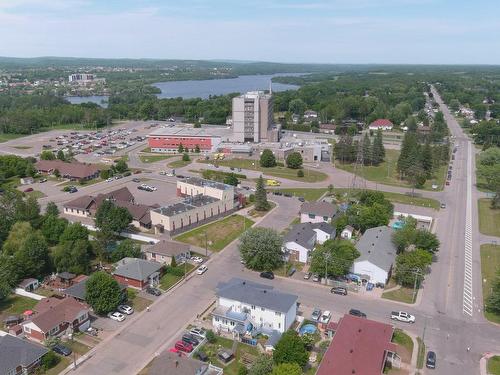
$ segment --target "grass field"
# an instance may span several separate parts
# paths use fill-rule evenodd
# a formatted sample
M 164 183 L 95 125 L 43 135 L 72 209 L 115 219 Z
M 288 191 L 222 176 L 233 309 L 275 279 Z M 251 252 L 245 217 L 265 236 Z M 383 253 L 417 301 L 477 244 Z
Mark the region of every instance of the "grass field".
M 128 288 L 127 291 L 127 297 L 128 301 L 127 303 L 137 312 L 143 311 L 147 306 L 151 305 L 152 301 L 148 299 L 138 296 L 138 292 L 134 289 Z
M 400 329 L 395 329 L 392 341 L 400 346 L 405 349 L 406 353 L 402 354 L 400 354 L 402 358 L 403 362 L 410 363 L 414 346 L 413 341 L 410 336 L 409 336 Z
M 496 236 L 500 236 L 500 209 L 490 209 L 491 200 L 489 199 L 483 198 L 478 200 L 479 220 L 479 226 L 480 232 L 486 235 Z
M 287 193 L 297 197 L 302 197 L 307 201 L 316 201 L 328 190 L 325 188 L 319 188 L 315 189 L 305 188 L 287 188 L 283 189 L 273 189 L 269 191 L 279 191 L 283 193 Z
M 493 356 L 488 360 L 487 367 L 488 374 L 495 375 L 500 375 L 500 356 Z
M 377 166 L 364 166 L 362 170 L 363 172 L 363 177 L 367 180 L 383 184 L 396 186 L 411 187 L 406 181 L 399 179 L 399 175 L 397 171 L 397 161 L 399 157 L 399 150 L 386 149 L 386 154 L 385 161 Z M 435 182 L 438 186 L 439 191 L 443 189 L 447 170 L 447 165 L 440 166 L 432 178 L 426 181 L 423 190 L 432 190 L 432 184 Z M 340 169 L 353 173 L 354 171 L 354 164 L 342 164 L 336 160 L 335 166 Z
M 426 351 L 426 347 L 425 344 L 420 337 L 417 337 L 418 347 L 417 367 L 418 369 L 422 369 L 424 365 Z
M 179 155 L 139 155 L 139 158 L 141 162 L 146 163 L 152 163 L 165 160 Z
M 168 272 L 164 274 L 160 280 L 160 285 L 163 290 L 167 290 L 170 288 L 180 280 L 182 279 L 182 276 L 175 275 L 167 271 Z M 177 268 L 184 272 L 184 269 L 186 275 L 190 273 L 195 267 L 195 266 L 189 263 L 184 264 L 186 265 L 182 264 L 177 266 Z
M 236 158 L 234 159 L 228 159 L 217 162 L 219 165 L 250 170 L 259 171 L 266 175 L 278 178 L 282 178 L 299 181 L 310 182 L 320 182 L 326 180 L 327 176 L 325 173 L 309 169 L 303 169 L 304 173 L 304 177 L 297 177 L 297 170 L 278 166 L 277 167 L 265 168 L 259 167 L 259 160 L 253 160 Z M 203 163 L 213 163 L 213 161 L 199 160 Z
M 500 245 L 484 244 L 480 248 L 481 263 L 482 281 L 483 279 L 482 287 L 483 295 L 483 299 L 485 304 L 490 294 L 493 282 L 496 276 L 500 270 Z M 494 314 L 490 312 L 485 311 L 485 317 L 489 320 L 496 323 L 500 323 L 500 315 Z
M 173 168 L 182 168 L 190 164 L 191 164 L 192 161 L 183 161 L 182 159 L 180 160 L 173 161 L 169 163 L 168 162 L 168 167 Z
M 4 133 L 0 133 L 0 143 L 19 138 L 26 136 L 28 136 L 25 134 L 18 134 Z
M 203 248 L 205 247 L 205 233 L 208 244 L 208 249 L 212 251 L 219 251 L 226 247 L 231 242 L 242 234 L 244 230 L 249 228 L 255 223 L 251 220 L 239 215 L 232 215 L 221 220 L 199 227 L 175 237 L 175 240 L 191 244 Z
M 84 344 L 74 340 L 73 341 L 69 340 L 62 343 L 66 346 L 68 347 L 74 352 L 81 356 L 85 354 L 92 348 Z
M 30 197 L 34 197 L 36 199 L 42 198 L 46 197 L 46 194 L 42 192 L 37 190 L 33 190 L 32 192 L 25 193 L 26 195 Z
M 46 375 L 57 375 L 69 366 L 71 362 L 71 360 L 69 357 L 65 357 L 58 355 L 59 359 L 60 357 L 60 362 L 54 367 L 44 372 L 41 372 L 41 374 Z
M 382 293 L 382 298 L 406 303 L 410 304 L 414 304 L 413 297 L 413 289 L 404 287 L 399 288 L 399 289 L 387 292 Z
M 10 315 L 18 315 L 22 314 L 25 310 L 32 310 L 38 301 L 33 299 L 21 296 L 15 295 L 11 295 L 6 298 L 0 301 L 0 321 L 3 321 L 3 318 Z

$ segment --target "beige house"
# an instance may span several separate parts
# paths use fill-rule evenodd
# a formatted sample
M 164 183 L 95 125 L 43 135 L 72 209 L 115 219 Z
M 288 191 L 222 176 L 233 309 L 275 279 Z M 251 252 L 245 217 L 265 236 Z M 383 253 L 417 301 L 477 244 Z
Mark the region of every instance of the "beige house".
M 147 260 L 155 261 L 165 265 L 169 265 L 172 263 L 172 259 L 175 258 L 177 265 L 183 262 L 191 257 L 191 249 L 190 245 L 178 242 L 166 240 L 162 240 L 157 243 L 151 246 L 149 246 L 143 249 L 142 250 Z

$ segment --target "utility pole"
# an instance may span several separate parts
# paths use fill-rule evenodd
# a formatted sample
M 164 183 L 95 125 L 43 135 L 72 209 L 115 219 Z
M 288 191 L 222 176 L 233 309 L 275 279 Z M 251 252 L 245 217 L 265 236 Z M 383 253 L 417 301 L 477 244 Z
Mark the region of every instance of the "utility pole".
M 204 233 L 205 239 L 205 256 L 208 257 L 208 245 L 207 232 L 205 229 Z
M 415 276 L 413 292 L 412 300 L 414 304 L 416 298 L 417 284 L 418 279 L 420 275 L 420 271 L 418 268 L 414 270 Z

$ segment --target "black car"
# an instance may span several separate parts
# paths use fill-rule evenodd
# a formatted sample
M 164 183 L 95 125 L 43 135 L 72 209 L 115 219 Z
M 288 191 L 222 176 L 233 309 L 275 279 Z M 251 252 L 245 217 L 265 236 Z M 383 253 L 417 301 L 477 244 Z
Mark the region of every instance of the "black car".
M 194 346 L 196 346 L 199 344 L 199 340 L 192 335 L 188 333 L 187 333 L 182 336 L 182 341 L 186 343 L 190 344 Z
M 182 175 L 180 175 L 175 176 L 179 179 L 183 179 L 186 177 Z
M 430 369 L 435 369 L 436 367 L 436 353 L 432 351 L 430 351 L 427 353 L 426 362 L 426 367 Z
M 284 193 L 284 196 L 287 197 L 292 197 L 292 194 L 288 193 Z
M 298 200 L 301 202 L 305 202 L 305 198 L 303 197 L 298 197 Z
M 270 271 L 260 272 L 260 277 L 272 280 L 273 278 L 274 280 L 274 276 L 273 272 Z
M 331 293 L 341 295 L 347 295 L 347 289 L 343 287 L 334 287 L 331 289 Z
M 51 349 L 56 353 L 64 356 L 68 356 L 72 354 L 72 350 L 69 348 L 60 344 L 57 344 Z
M 204 352 L 200 351 L 198 351 L 197 354 L 198 359 L 199 359 L 204 362 L 206 362 L 210 359 L 209 358 Z
M 355 316 L 363 318 L 367 318 L 367 315 L 359 310 L 355 309 L 351 309 L 349 312 L 349 314 Z
M 155 296 L 159 296 L 161 295 L 161 291 L 155 288 L 150 287 L 149 286 L 146 290 L 147 293 Z

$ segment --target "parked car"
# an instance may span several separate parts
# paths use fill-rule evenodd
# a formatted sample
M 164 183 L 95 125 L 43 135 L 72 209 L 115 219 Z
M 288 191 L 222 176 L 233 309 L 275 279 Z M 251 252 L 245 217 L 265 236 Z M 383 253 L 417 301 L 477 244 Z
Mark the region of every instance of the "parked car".
M 282 194 L 286 197 L 292 197 L 292 194 L 288 193 L 287 193 Z
M 351 309 L 349 312 L 349 314 L 355 316 L 363 318 L 367 318 L 367 315 L 359 310 L 355 309 Z
M 435 190 L 438 188 L 438 185 L 434 183 L 432 185 L 432 189 Z
M 161 291 L 157 289 L 152 287 L 148 287 L 147 289 L 146 287 L 146 292 L 149 294 L 156 296 L 160 296 L 161 295 Z
M 205 273 L 208 269 L 209 268 L 205 265 L 203 265 L 199 267 L 196 272 L 199 275 L 201 275 Z
M 184 352 L 191 352 L 193 349 L 193 345 L 186 343 L 182 341 L 177 341 L 174 347 L 178 350 Z
M 260 273 L 260 277 L 263 278 L 270 279 L 270 280 L 274 279 L 274 275 L 273 272 L 269 271 L 265 271 Z
M 69 193 L 76 193 L 78 190 L 76 187 L 72 186 L 68 189 Z
M 391 319 L 396 320 L 403 322 L 410 323 L 415 323 L 415 316 L 412 315 L 406 312 L 400 311 L 392 311 L 391 314 Z
M 198 256 L 194 256 L 189 259 L 195 263 L 201 263 L 203 262 L 203 258 Z
M 321 315 L 321 310 L 318 308 L 314 308 L 314 309 L 311 315 L 311 320 L 316 321 L 318 321 L 320 319 Z
M 133 314 L 134 310 L 133 308 L 127 305 L 119 305 L 117 308 L 117 310 L 121 313 L 128 315 L 129 315 Z
M 448 187 L 450 185 L 450 181 L 446 181 L 445 185 L 446 184 Z
M 311 278 L 312 274 L 311 272 L 307 272 L 306 274 L 305 272 L 304 279 L 307 280 Z
M 436 353 L 432 351 L 430 351 L 427 353 L 426 360 L 426 367 L 430 369 L 435 369 L 436 367 Z
M 105 182 L 111 182 L 115 179 L 111 178 L 109 178 L 105 180 L 107 181 Z
M 179 179 L 183 179 L 186 177 L 182 175 L 180 175 L 175 176 Z
M 313 277 L 313 282 L 319 282 L 320 280 L 320 276 L 318 274 L 314 274 Z
M 200 341 L 195 337 L 192 335 L 188 333 L 187 333 L 182 336 L 182 341 L 186 343 L 190 344 L 194 346 L 196 346 L 198 345 Z
M 41 178 L 43 179 L 40 179 L 39 183 L 43 183 L 47 181 L 47 179 L 45 178 Z
M 320 323 L 326 324 L 330 321 L 331 317 L 331 312 L 327 310 L 325 311 L 324 311 L 319 320 Z
M 27 193 L 28 192 L 33 192 L 34 189 L 32 188 L 27 188 L 23 191 Z
M 72 354 L 72 350 L 69 348 L 61 344 L 57 344 L 51 348 L 56 353 L 64 356 L 68 356 Z
M 132 181 L 138 183 L 140 182 L 140 179 L 138 178 L 133 178 Z
M 440 208 L 445 209 L 446 208 L 446 204 L 445 203 L 441 203 Z
M 343 287 L 334 287 L 331 289 L 331 293 L 335 294 L 342 295 L 346 296 L 347 294 L 347 289 Z
M 125 315 L 119 312 L 111 312 L 107 314 L 108 318 L 109 318 L 116 321 L 121 322 L 125 320 Z
M 206 332 L 203 328 L 199 328 L 195 327 L 196 328 L 193 328 L 188 332 L 192 335 L 202 338 L 202 339 L 206 337 Z
M 185 353 L 182 351 L 174 347 L 175 348 L 171 348 L 170 347 L 169 352 L 178 354 L 179 355 L 184 355 L 185 357 Z
M 305 202 L 305 198 L 303 197 L 298 197 L 298 200 L 301 202 Z

